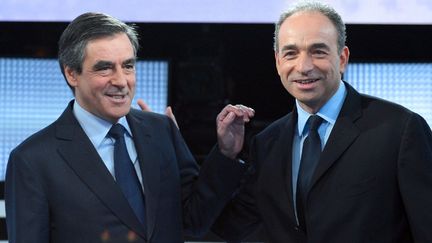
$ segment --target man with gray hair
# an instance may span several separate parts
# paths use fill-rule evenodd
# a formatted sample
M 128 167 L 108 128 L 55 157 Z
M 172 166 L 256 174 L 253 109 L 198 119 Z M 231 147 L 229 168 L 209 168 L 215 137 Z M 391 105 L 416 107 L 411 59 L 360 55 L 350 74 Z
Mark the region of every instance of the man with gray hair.
M 250 150 L 249 162 L 251 166 L 243 187 L 223 211 L 213 229 L 226 240 L 238 242 L 261 225 L 269 242 L 288 243 L 358 243 L 362 242 L 391 243 L 432 242 L 432 138 L 432 132 L 424 119 L 416 113 L 396 104 L 359 93 L 341 78 L 347 66 L 350 52 L 345 43 L 346 36 L 344 23 L 338 13 L 327 5 L 315 2 L 302 2 L 282 15 L 276 24 L 274 44 L 276 67 L 284 88 L 294 97 L 296 102 L 293 111 L 273 123 L 253 139 Z
M 222 145 L 212 151 L 200 170 L 173 121 L 166 116 L 130 108 L 135 92 L 135 65 L 138 47 L 138 37 L 134 28 L 106 14 L 94 13 L 85 13 L 73 20 L 64 31 L 59 42 L 59 61 L 62 72 L 75 97 L 56 121 L 28 138 L 11 152 L 6 175 L 5 190 L 8 235 L 10 243 L 94 243 L 102 242 L 117 243 L 135 242 L 174 243 L 183 242 L 184 235 L 201 236 L 206 233 L 239 184 L 240 179 L 246 168 L 227 152 L 227 148 Z M 238 108 L 232 105 L 229 118 L 218 120 L 218 139 L 224 141 L 226 137 L 236 137 L 243 142 L 243 130 L 235 127 L 248 121 L 254 111 L 244 106 Z

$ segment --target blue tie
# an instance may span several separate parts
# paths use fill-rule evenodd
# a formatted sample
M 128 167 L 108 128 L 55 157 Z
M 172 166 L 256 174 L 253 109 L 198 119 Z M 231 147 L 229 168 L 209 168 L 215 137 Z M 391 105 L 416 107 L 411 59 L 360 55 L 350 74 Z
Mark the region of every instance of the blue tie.
M 324 119 L 316 115 L 311 115 L 307 122 L 309 125 L 309 130 L 307 138 L 304 140 L 299 171 L 297 184 L 296 203 L 298 220 L 300 225 L 306 230 L 305 221 L 304 209 L 306 200 L 307 193 L 309 189 L 311 179 L 319 160 L 321 152 L 321 142 L 320 137 L 318 133 L 318 128 Z
M 109 136 L 115 139 L 114 152 L 114 167 L 116 182 L 120 187 L 123 193 L 140 222 L 145 226 L 146 224 L 145 218 L 146 218 L 145 206 L 145 202 L 143 192 L 136 171 L 127 151 L 124 135 L 126 131 L 124 127 L 120 124 L 116 124 L 111 127 L 108 133 Z

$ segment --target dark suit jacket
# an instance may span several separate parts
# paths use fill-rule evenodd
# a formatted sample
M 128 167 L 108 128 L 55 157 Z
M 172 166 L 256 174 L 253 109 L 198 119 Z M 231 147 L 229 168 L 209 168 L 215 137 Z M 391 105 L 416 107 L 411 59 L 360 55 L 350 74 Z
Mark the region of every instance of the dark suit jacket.
M 418 115 L 398 105 L 358 93 L 346 83 L 348 93 L 340 114 L 320 157 L 320 161 L 311 181 L 311 188 L 307 196 L 305 212 L 307 233 L 297 227 L 293 206 L 292 177 L 291 165 L 292 155 L 292 139 L 297 120 L 296 110 L 272 124 L 257 136 L 251 146 L 251 162 L 254 166 L 249 173 L 248 182 L 237 197 L 227 207 L 213 229 L 227 239 L 240 240 L 258 225 L 262 224 L 269 242 L 288 243 L 387 243 L 432 242 L 432 133 L 425 120 Z
M 170 119 L 165 116 L 133 110 L 126 116 L 132 132 L 143 176 L 147 215 L 147 233 L 139 222 L 112 176 L 103 163 L 97 152 L 73 115 L 71 102 L 59 119 L 44 129 L 33 135 L 12 151 L 8 164 L 5 189 L 8 235 L 10 243 L 50 243 L 145 242 L 172 243 L 183 242 L 183 235 L 199 236 L 205 233 L 239 184 L 239 179 L 244 170 L 241 164 L 223 157 L 215 148 L 201 169 L 198 179 L 199 169 L 178 130 Z

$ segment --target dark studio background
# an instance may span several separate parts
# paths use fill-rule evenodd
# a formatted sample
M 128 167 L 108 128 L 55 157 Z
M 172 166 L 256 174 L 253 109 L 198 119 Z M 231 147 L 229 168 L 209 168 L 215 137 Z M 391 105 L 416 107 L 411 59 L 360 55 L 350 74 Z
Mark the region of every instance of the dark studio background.
M 170 80 L 168 104 L 172 106 L 182 133 L 186 141 L 199 163 L 201 163 L 216 141 L 215 124 L 216 115 L 227 104 L 241 103 L 256 109 L 256 115 L 252 122 L 247 125 L 246 145 L 253 134 L 258 132 L 271 122 L 289 112 L 293 105 L 293 98 L 288 94 L 280 83 L 274 63 L 273 42 L 274 25 L 267 24 L 146 24 L 138 23 L 141 48 L 137 56 L 143 59 L 166 59 L 170 61 Z M 351 53 L 350 62 L 432 62 L 432 25 L 347 25 L 347 42 Z M 67 23 L 39 22 L 0 22 L 0 57 L 38 57 L 55 58 L 57 54 L 57 42 Z M 261 238 L 259 233 L 253 238 Z M 211 235 L 208 239 L 216 239 Z

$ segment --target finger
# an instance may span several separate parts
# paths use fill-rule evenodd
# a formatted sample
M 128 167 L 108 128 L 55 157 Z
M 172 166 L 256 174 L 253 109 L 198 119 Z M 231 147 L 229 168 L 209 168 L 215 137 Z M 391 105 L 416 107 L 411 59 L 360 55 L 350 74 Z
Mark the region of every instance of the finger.
M 151 108 L 141 99 L 138 99 L 137 103 L 140 108 L 144 111 L 148 111 L 151 112 Z
M 242 121 L 243 122 L 249 122 L 251 117 L 253 117 L 255 112 L 253 109 L 246 106 L 240 104 L 234 105 L 228 104 L 230 105 L 225 106 L 223 110 L 221 111 L 217 117 L 217 121 L 220 122 L 228 122 L 223 120 L 226 118 L 231 112 L 234 117 L 231 118 L 234 120 L 236 120 L 236 122 Z
M 225 130 L 229 125 L 233 123 L 236 117 L 236 114 L 233 112 L 228 112 L 225 117 L 220 117 L 217 123 L 217 127 L 223 130 Z
M 216 120 L 219 122 L 219 121 L 223 121 L 230 112 L 234 112 L 234 111 L 236 108 L 232 105 L 228 104 L 230 105 L 226 105 L 218 115 Z
M 165 114 L 173 121 L 177 128 L 179 128 L 178 124 L 170 106 L 169 105 L 166 109 Z
M 252 117 L 254 116 L 255 112 L 252 108 L 239 104 L 235 105 L 235 107 L 242 112 L 241 113 L 235 113 L 242 117 L 245 122 L 249 122 Z
M 224 108 L 224 109 L 226 113 L 225 115 L 228 115 L 229 113 L 233 113 L 234 119 L 238 118 L 243 119 L 245 116 L 245 112 L 241 106 L 239 105 L 229 105 Z
M 235 121 L 236 115 L 234 112 L 229 112 L 221 122 L 222 122 L 222 126 L 225 127 L 232 123 L 233 123 L 234 119 Z
M 249 118 L 250 118 L 254 117 L 255 113 L 255 110 L 249 107 L 245 107 L 245 110 Z
M 243 111 L 244 112 L 246 112 L 249 116 L 253 116 L 255 112 L 254 109 L 251 108 L 240 104 L 237 104 L 235 107 Z

